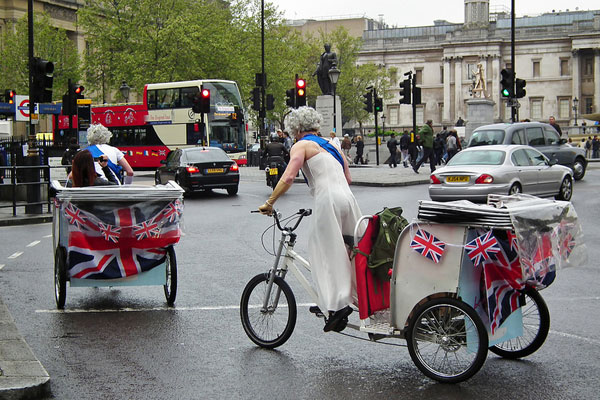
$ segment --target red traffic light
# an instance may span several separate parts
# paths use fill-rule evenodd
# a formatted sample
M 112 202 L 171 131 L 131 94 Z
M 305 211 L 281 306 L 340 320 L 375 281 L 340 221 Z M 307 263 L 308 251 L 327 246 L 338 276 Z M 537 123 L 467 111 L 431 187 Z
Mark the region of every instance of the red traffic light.
M 210 98 L 210 90 L 208 89 L 202 89 L 201 92 L 201 97 L 207 99 L 205 98 Z
M 306 85 L 306 83 L 304 79 L 298 79 L 296 82 L 296 88 L 299 89 L 304 89 Z
M 84 87 L 82 86 L 78 86 L 77 88 L 76 86 L 75 92 L 76 94 L 80 94 L 84 91 Z
M 16 94 L 14 90 L 6 90 L 5 93 L 5 99 L 7 103 L 12 104 L 14 103 L 14 98 L 15 94 Z

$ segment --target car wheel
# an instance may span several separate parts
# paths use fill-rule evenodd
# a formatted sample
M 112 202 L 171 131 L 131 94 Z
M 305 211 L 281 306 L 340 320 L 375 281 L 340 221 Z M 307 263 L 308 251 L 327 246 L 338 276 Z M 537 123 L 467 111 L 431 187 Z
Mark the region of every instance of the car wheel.
M 580 180 L 584 177 L 586 170 L 586 164 L 584 160 L 580 158 L 577 158 L 574 163 L 572 168 L 573 172 L 573 178 L 576 180 Z
M 237 187 L 227 188 L 228 195 L 229 194 L 231 196 L 237 195 L 239 186 L 235 186 Z
M 508 195 L 512 195 L 522 193 L 522 189 L 520 184 L 519 183 L 515 183 L 510 187 Z
M 568 201 L 571 199 L 573 190 L 573 185 L 571 177 L 567 176 L 563 179 L 563 180 L 560 187 L 559 192 L 555 197 L 557 200 L 561 200 Z

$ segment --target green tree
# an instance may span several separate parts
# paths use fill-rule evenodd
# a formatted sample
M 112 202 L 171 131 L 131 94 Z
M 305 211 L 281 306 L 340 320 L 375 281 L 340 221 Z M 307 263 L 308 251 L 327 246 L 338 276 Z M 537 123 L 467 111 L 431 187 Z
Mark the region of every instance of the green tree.
M 34 16 L 34 56 L 54 62 L 53 85 L 53 100 L 62 101 L 62 95 L 67 91 L 67 82 L 69 78 L 78 79 L 80 74 L 78 53 L 75 44 L 68 38 L 65 29 L 52 27 L 49 16 L 42 13 Z M 0 40 L 0 60 L 0 88 L 11 88 L 24 95 L 29 93 L 28 41 L 28 23 L 26 15 L 15 23 L 7 25 Z

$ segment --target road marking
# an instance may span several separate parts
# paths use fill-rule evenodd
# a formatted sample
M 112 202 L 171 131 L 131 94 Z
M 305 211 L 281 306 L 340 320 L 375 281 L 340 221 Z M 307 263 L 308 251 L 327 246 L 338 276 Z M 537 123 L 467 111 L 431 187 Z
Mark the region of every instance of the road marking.
M 577 339 L 583 341 L 593 344 L 600 345 L 600 340 L 598 340 L 581 336 L 567 333 L 550 330 L 549 333 L 564 337 L 569 338 Z
M 239 310 L 239 305 L 232 305 L 228 306 L 183 307 L 168 307 L 164 306 L 160 307 L 136 308 L 106 309 L 66 309 L 62 310 L 56 309 L 42 309 L 34 311 L 37 313 L 106 313 L 133 312 L 164 311 L 209 311 L 232 310 Z M 300 307 L 308 307 L 315 304 L 310 303 L 296 305 Z M 250 308 L 258 308 L 262 306 L 257 305 L 255 306 L 250 306 Z
M 48 235 L 43 236 L 43 238 L 50 238 L 54 235 L 50 234 Z
M 32 247 L 40 243 L 42 241 L 37 240 L 35 241 L 34 241 L 28 244 L 26 247 Z
M 24 253 L 22 252 L 16 252 L 11 255 L 7 257 L 9 258 L 7 259 L 15 259 Z
M 5 265 L 6 264 L 0 264 L 0 270 L 2 270 Z

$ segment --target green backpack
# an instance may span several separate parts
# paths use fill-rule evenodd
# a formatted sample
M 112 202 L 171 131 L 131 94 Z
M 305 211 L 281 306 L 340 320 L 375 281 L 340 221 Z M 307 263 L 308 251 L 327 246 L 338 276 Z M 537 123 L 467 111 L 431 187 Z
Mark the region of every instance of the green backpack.
M 373 275 L 378 279 L 382 281 L 390 280 L 389 270 L 393 267 L 393 263 L 396 245 L 401 232 L 409 223 L 402 215 L 402 207 L 389 208 L 385 207 L 382 211 L 376 214 L 379 216 L 379 228 L 375 239 L 373 245 L 371 253 L 368 257 L 367 262 L 368 267 L 372 269 Z

